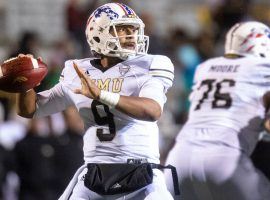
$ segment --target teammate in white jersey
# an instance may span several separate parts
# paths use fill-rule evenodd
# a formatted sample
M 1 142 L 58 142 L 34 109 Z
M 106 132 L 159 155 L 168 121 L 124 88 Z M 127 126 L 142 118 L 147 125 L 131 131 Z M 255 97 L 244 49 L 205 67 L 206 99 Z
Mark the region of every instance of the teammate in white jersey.
M 67 60 L 59 83 L 51 89 L 37 94 L 32 90 L 17 95 L 18 113 L 23 117 L 40 117 L 49 115 L 63 110 L 70 106 L 76 106 L 84 122 L 86 132 L 84 136 L 84 155 L 85 163 L 127 163 L 128 158 L 133 162 L 147 162 L 159 164 L 158 127 L 156 122 L 162 113 L 163 106 L 166 101 L 166 92 L 171 87 L 174 76 L 174 66 L 168 57 L 159 55 L 147 55 L 148 37 L 144 35 L 144 24 L 131 8 L 123 4 L 115 3 L 109 3 L 98 8 L 92 13 L 87 22 L 86 35 L 90 48 L 95 57 L 77 60 Z M 169 200 L 173 198 L 166 187 L 165 180 L 161 171 L 153 168 L 154 178 L 152 183 L 134 192 L 129 192 L 118 194 L 102 195 L 89 189 L 85 185 L 85 180 L 89 169 L 84 165 L 76 173 L 60 199 L 84 200 L 105 199 L 138 199 Z M 121 183 L 117 183 L 109 189 L 114 189 L 122 187 Z M 98 178 L 103 172 L 95 174 Z M 116 174 L 111 173 L 109 179 Z
M 183 200 L 265 200 L 270 199 L 270 183 L 263 174 L 254 167 L 249 157 L 255 146 L 258 140 L 259 133 L 263 130 L 263 123 L 266 111 L 263 100 L 269 103 L 270 98 L 262 100 L 264 95 L 270 88 L 270 28 L 263 24 L 258 22 L 246 22 L 237 24 L 230 29 L 227 34 L 225 44 L 225 56 L 210 59 L 199 65 L 195 73 L 193 89 L 190 98 L 191 105 L 188 120 L 176 138 L 176 143 L 170 152 L 166 162 L 175 166 L 179 175 L 181 196 Z M 171 180 L 166 171 L 166 179 L 168 187 L 172 187 Z

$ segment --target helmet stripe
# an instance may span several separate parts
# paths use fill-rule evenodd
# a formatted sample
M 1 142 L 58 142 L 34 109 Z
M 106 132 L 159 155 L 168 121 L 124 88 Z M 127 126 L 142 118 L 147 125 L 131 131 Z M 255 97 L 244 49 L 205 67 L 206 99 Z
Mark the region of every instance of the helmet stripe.
M 250 52 L 254 47 L 256 45 L 253 45 L 249 47 L 246 51 L 246 52 Z
M 124 7 L 119 3 L 116 3 L 124 12 L 126 16 L 128 14 Z
M 88 25 L 93 17 L 94 16 L 90 16 L 87 21 L 87 25 Z
M 230 39 L 231 37 L 230 46 L 230 50 L 232 48 L 233 40 L 233 36 L 235 32 L 242 24 L 243 23 L 238 23 L 235 27 L 231 32 L 231 35 Z
M 134 11 L 127 6 L 123 4 L 117 3 L 116 4 L 121 7 L 125 14 L 126 15 L 134 15 L 135 14 Z
M 242 46 L 247 43 L 249 39 L 253 37 L 253 33 L 250 33 L 244 40 L 240 45 L 241 46 Z
M 263 36 L 263 34 L 259 33 L 256 35 L 256 38 L 259 38 Z

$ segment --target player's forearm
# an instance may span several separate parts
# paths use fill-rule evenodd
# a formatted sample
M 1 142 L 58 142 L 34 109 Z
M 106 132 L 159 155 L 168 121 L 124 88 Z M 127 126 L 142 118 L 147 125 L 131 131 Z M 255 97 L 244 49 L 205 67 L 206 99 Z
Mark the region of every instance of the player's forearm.
M 32 89 L 24 93 L 18 93 L 16 96 L 16 104 L 17 114 L 23 117 L 28 118 L 32 118 L 36 109 L 36 94 L 34 90 Z
M 116 104 L 116 109 L 126 114 L 131 117 L 141 120 L 150 121 L 154 121 L 158 120 L 161 114 L 161 108 L 159 104 L 155 101 L 149 98 L 137 97 L 121 96 L 117 105 Z

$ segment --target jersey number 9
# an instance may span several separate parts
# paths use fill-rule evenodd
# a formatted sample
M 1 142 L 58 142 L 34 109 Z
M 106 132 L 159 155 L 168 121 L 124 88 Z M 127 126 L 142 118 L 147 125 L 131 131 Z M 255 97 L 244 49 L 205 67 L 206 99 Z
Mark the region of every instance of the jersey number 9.
M 114 115 L 110 112 L 109 108 L 110 107 L 105 104 L 98 102 L 100 101 L 93 100 L 92 104 L 91 105 L 91 109 L 93 113 L 94 119 L 97 124 L 98 125 L 102 126 L 103 125 L 108 125 L 109 129 L 109 133 L 107 134 L 103 133 L 103 129 L 101 128 L 97 129 L 97 137 L 98 137 L 100 141 L 112 141 L 115 136 L 116 133 L 114 119 Z M 99 112 L 98 114 L 97 106 L 103 106 L 106 116 L 100 116 Z

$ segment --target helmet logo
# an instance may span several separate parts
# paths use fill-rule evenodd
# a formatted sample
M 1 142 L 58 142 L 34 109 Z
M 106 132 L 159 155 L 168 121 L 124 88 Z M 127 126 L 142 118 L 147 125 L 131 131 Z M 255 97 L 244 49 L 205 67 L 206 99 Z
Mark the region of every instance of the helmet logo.
M 99 8 L 94 12 L 95 19 L 96 18 L 97 18 L 101 17 L 102 13 L 104 13 L 108 16 L 106 17 L 109 17 L 111 21 L 112 20 L 119 17 L 119 15 L 115 12 L 108 6 L 103 6 Z
M 124 66 L 126 65 L 123 65 L 119 66 L 119 71 L 122 76 L 123 76 L 130 70 L 130 66 L 128 65 Z
M 250 31 L 252 32 L 244 39 L 244 41 L 239 45 L 242 46 L 247 43 L 250 39 L 257 38 L 259 38 L 263 36 L 263 34 L 258 32 L 256 34 L 256 30 L 254 28 Z M 267 28 L 265 31 L 266 34 L 267 30 Z M 251 47 L 250 51 L 252 49 Z

